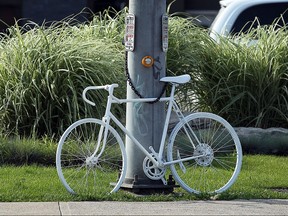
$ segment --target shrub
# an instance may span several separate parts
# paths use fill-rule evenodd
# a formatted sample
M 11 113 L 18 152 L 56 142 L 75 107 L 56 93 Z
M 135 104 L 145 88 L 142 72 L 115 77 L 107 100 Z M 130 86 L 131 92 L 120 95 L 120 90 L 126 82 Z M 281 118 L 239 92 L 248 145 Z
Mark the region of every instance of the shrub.
M 275 25 L 260 27 L 247 33 L 229 38 L 222 38 L 218 44 L 211 40 L 207 40 L 201 44 L 199 51 L 200 64 L 197 73 L 193 74 L 195 85 L 194 91 L 199 101 L 199 105 L 205 109 L 221 115 L 234 125 L 241 126 L 248 126 L 265 128 L 272 127 L 288 127 L 288 92 L 287 88 L 288 84 L 288 58 L 287 54 L 288 48 L 288 34 L 285 27 L 276 29 Z
M 120 42 L 115 41 L 119 35 L 115 33 L 115 38 L 111 33 L 112 31 L 119 32 L 118 26 L 111 27 L 115 21 L 110 17 L 98 18 L 87 24 L 71 25 L 67 22 L 56 23 L 48 27 L 35 25 L 32 29 L 27 30 L 28 26 L 20 27 L 16 25 L 10 28 L 8 34 L 3 34 L 0 43 L 0 96 L 1 100 L 0 109 L 0 126 L 5 132 L 9 131 L 13 131 L 21 135 L 28 135 L 59 134 L 69 125 L 76 120 L 85 116 L 99 116 L 105 107 L 105 102 L 103 92 L 94 92 L 89 95 L 90 99 L 94 100 L 97 104 L 97 108 L 85 104 L 82 99 L 81 95 L 84 88 L 90 85 L 101 85 L 118 81 L 124 86 L 125 81 L 124 76 L 121 76 L 124 69 L 124 53 L 120 51 L 119 46 Z M 104 26 L 101 19 L 105 19 L 105 25 L 111 23 L 111 25 Z M 124 96 L 124 91 L 120 93 Z
M 209 39 L 208 33 L 206 29 L 201 28 L 193 24 L 191 20 L 175 16 L 170 18 L 169 25 L 169 48 L 167 54 L 167 68 L 168 70 L 167 75 L 176 75 L 189 74 L 195 79 L 195 73 L 199 72 L 199 68 L 202 63 L 202 59 L 200 57 L 200 52 L 199 52 L 201 48 L 200 43 Z M 178 87 L 178 100 L 183 104 L 180 106 L 190 112 L 199 109 L 198 100 L 196 100 L 194 91 L 195 85 L 195 80 L 193 80 L 191 82 L 184 85 Z
M 102 116 L 106 103 L 106 95 L 101 91 L 90 92 L 89 98 L 97 103 L 97 108 L 87 105 L 82 99 L 81 95 L 84 88 L 90 85 L 101 85 L 111 83 L 120 83 L 120 89 L 116 90 L 117 97 L 126 97 L 126 80 L 123 73 L 125 65 L 124 60 L 124 48 L 122 44 L 124 25 L 125 10 L 111 16 L 111 10 L 95 15 L 92 21 L 80 24 L 75 24 L 74 20 L 65 20 L 48 26 L 27 25 L 23 27 L 16 25 L 10 28 L 7 33 L 1 35 L 0 46 L 0 127 L 3 133 L 15 133 L 21 135 L 32 135 L 41 136 L 46 134 L 50 136 L 59 135 L 73 122 L 86 116 Z M 167 75 L 189 73 L 192 77 L 192 82 L 180 88 L 178 94 L 180 102 L 185 104 L 185 108 L 189 111 L 211 111 L 224 117 L 235 126 L 272 127 L 288 127 L 287 52 L 287 33 L 285 28 L 263 27 L 238 37 L 224 38 L 217 43 L 210 38 L 207 31 L 192 24 L 190 20 L 172 16 L 169 22 L 169 49 L 167 55 Z M 125 108 L 121 106 L 115 106 L 115 110 L 119 117 L 125 112 Z M 245 42 L 250 40 L 257 37 L 258 43 L 252 46 Z
M 47 137 L 42 137 L 41 139 L 29 138 L 29 139 L 17 137 L 8 137 L 0 136 L 0 164 L 12 164 L 16 165 L 31 164 L 55 165 L 55 157 L 57 146 L 55 142 L 51 139 Z

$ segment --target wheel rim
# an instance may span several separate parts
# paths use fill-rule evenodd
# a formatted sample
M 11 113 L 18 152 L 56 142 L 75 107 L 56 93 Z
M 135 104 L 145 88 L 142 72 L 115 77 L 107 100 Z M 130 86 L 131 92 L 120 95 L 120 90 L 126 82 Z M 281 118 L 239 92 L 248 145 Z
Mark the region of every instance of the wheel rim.
M 183 128 L 184 123 L 183 121 L 178 124 L 172 132 L 169 140 L 168 153 L 167 157 L 169 161 L 183 159 L 187 157 L 203 155 L 204 156 L 192 160 L 171 165 L 171 171 L 176 181 L 187 191 L 193 193 L 219 193 L 228 189 L 235 181 L 240 171 L 242 158 L 242 152 L 239 139 L 233 128 L 223 119 L 215 114 L 207 113 L 195 113 L 186 118 L 195 133 L 197 139 L 193 138 L 194 146 L 190 145 L 190 139 L 186 138 L 187 134 Z
M 75 194 L 92 195 L 92 194 L 101 196 L 108 193 L 117 191 L 119 188 L 124 178 L 126 170 L 126 155 L 123 143 L 117 132 L 113 128 L 109 128 L 108 141 L 105 150 L 99 158 L 100 147 L 95 157 L 93 154 L 97 146 L 98 134 L 102 122 L 100 120 L 92 119 L 84 119 L 75 123 L 68 128 L 60 139 L 57 151 L 56 160 L 57 171 L 61 181 L 69 192 Z

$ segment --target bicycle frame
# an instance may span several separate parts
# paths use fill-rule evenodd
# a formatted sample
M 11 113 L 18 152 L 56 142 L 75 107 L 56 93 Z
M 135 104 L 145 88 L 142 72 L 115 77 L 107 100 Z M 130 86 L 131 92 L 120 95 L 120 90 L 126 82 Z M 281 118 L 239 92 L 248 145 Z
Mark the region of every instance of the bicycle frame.
M 86 92 L 90 90 L 105 89 L 108 93 L 107 106 L 102 120 L 91 118 L 80 119 L 68 127 L 59 140 L 56 156 L 56 164 L 58 176 L 65 187 L 70 193 L 89 193 L 93 190 L 97 194 L 103 190 L 104 194 L 115 192 L 120 188 L 126 177 L 130 164 L 135 159 L 127 157 L 127 150 L 121 137 L 116 130 L 117 125 L 127 140 L 131 141 L 127 147 L 134 147 L 128 151 L 138 148 L 143 161 L 137 161 L 142 168 L 145 175 L 152 180 L 161 180 L 164 186 L 168 184 L 166 171 L 168 167 L 175 181 L 185 190 L 190 193 L 199 194 L 203 192 L 211 194 L 220 193 L 228 189 L 235 181 L 241 169 L 242 157 L 242 149 L 238 135 L 231 125 L 224 119 L 216 114 L 205 112 L 193 113 L 187 116 L 183 115 L 176 101 L 176 86 L 190 82 L 191 77 L 187 74 L 179 76 L 171 76 L 163 77 L 158 81 L 171 84 L 171 92 L 161 98 L 143 98 L 119 99 L 113 95 L 114 88 L 118 86 L 117 84 L 102 86 L 92 86 L 85 88 L 82 94 L 84 101 L 94 106 L 96 104 L 86 98 Z M 135 130 L 134 124 L 126 128 L 111 110 L 112 104 L 127 103 L 133 109 L 146 102 L 155 102 L 164 103 L 160 105 L 166 113 L 166 117 L 163 116 L 163 122 L 157 130 L 161 131 L 163 136 L 157 138 L 156 148 L 157 152 L 152 148 L 151 139 L 145 139 L 140 135 L 143 130 Z M 170 133 L 170 119 L 174 116 L 174 112 L 179 121 Z M 116 184 L 111 191 L 110 185 L 117 179 Z M 151 124 L 157 119 L 151 119 L 147 124 Z M 135 117 L 139 116 L 141 112 L 135 113 Z
M 94 158 L 99 149 L 101 140 L 103 135 L 104 135 L 103 145 L 98 157 L 100 157 L 104 150 L 108 133 L 108 130 L 111 120 L 122 130 L 155 165 L 157 167 L 163 167 L 168 165 L 178 163 L 204 156 L 206 155 L 199 155 L 173 161 L 167 162 L 162 161 L 167 133 L 172 110 L 174 109 L 180 121 L 184 120 L 185 122 L 185 117 L 178 106 L 174 99 L 175 89 L 178 84 L 172 83 L 172 87 L 171 92 L 169 97 L 164 97 L 159 100 L 159 102 L 168 102 L 168 107 L 161 139 L 160 148 L 157 154 L 151 145 L 148 149 L 154 154 L 154 158 L 141 144 L 133 135 L 130 131 L 128 131 L 122 123 L 116 118 L 114 114 L 110 111 L 112 104 L 117 103 L 117 104 L 128 103 L 135 103 L 139 102 L 141 103 L 154 101 L 157 98 L 147 98 L 125 99 L 119 99 L 113 95 L 114 88 L 119 86 L 115 84 L 103 86 L 94 86 L 85 88 L 83 92 L 83 99 L 88 103 L 94 106 L 96 104 L 86 98 L 86 92 L 89 90 L 105 89 L 109 92 L 108 99 L 105 114 L 102 119 L 102 121 L 104 124 L 101 128 L 99 132 L 98 141 L 96 149 L 92 156 L 89 158 Z M 188 133 L 188 129 L 196 139 L 197 143 L 200 143 L 193 131 L 188 124 L 185 128 L 185 132 Z M 194 148 L 196 147 L 191 138 L 190 141 Z

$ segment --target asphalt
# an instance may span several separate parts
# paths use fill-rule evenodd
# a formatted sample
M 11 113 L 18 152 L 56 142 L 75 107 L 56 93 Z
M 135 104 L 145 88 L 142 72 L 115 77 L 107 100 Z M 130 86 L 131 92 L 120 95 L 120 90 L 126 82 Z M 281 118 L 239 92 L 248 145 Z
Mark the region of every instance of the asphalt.
M 144 215 L 218 215 L 288 215 L 288 200 L 275 199 L 273 200 L 244 200 L 222 201 L 197 201 L 163 202 L 12 202 L 0 203 L 0 215 L 53 215 L 58 216 L 67 215 L 135 215 L 139 216 Z

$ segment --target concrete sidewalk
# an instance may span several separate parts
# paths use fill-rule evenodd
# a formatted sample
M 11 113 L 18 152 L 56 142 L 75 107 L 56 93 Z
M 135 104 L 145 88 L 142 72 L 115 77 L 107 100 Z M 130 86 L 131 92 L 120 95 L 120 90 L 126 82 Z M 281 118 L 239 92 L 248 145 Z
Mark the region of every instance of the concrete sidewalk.
M 288 200 L 244 200 L 222 201 L 191 201 L 169 202 L 44 202 L 31 202 L 25 203 L 21 202 L 17 203 L 16 202 L 8 203 L 0 203 L 0 215 L 60 215 L 58 216 L 67 215 L 288 215 Z

